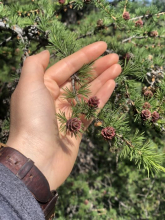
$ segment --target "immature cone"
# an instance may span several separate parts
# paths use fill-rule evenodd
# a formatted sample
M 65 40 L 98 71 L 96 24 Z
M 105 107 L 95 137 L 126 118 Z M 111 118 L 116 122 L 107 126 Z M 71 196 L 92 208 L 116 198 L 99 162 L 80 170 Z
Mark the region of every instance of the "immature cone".
M 158 112 L 154 111 L 152 114 L 152 121 L 155 122 L 160 118 L 160 116 Z
M 151 37 L 157 37 L 159 35 L 157 31 L 151 31 L 150 34 Z
M 141 19 L 137 21 L 136 20 L 135 24 L 136 28 L 138 26 L 143 27 L 143 21 Z
M 115 129 L 112 127 L 107 127 L 103 129 L 102 128 L 101 134 L 104 138 L 104 139 L 108 140 L 112 140 L 114 138 L 115 134 Z
M 58 0 L 60 4 L 65 4 L 65 0 Z
M 146 102 L 143 104 L 143 109 L 150 109 L 151 107 L 150 103 Z
M 97 108 L 100 102 L 98 98 L 95 96 L 93 97 L 91 97 L 88 101 L 88 105 L 92 108 Z
M 66 129 L 72 132 L 78 132 L 80 130 L 81 126 L 81 120 L 77 118 L 73 118 L 69 119 L 66 123 Z
M 144 121 L 150 119 L 151 117 L 151 113 L 147 108 L 146 110 L 142 110 L 141 115 L 141 116 Z
M 124 12 L 123 15 L 124 20 L 129 20 L 130 19 L 130 15 L 129 12 Z
M 126 53 L 124 57 L 124 60 L 125 58 L 128 62 L 131 58 L 131 54 L 130 53 Z
M 148 90 L 144 92 L 144 96 L 151 98 L 153 95 L 152 91 Z

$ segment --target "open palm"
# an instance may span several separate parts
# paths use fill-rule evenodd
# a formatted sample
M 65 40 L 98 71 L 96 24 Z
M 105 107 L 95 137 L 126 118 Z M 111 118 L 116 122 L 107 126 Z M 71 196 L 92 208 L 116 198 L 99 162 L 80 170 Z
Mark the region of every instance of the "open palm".
M 39 54 L 27 58 L 24 64 L 18 85 L 12 96 L 11 103 L 11 118 L 10 133 L 7 145 L 17 149 L 27 157 L 32 159 L 35 163 L 37 167 L 41 170 L 48 180 L 51 189 L 55 189 L 63 183 L 70 173 L 72 169 L 78 153 L 81 137 L 76 138 L 69 135 L 64 136 L 59 130 L 59 122 L 57 121 L 56 114 L 60 110 L 68 114 L 70 110 L 68 102 L 61 97 L 64 88 L 71 87 L 70 81 L 70 77 L 83 66 L 83 65 L 95 60 L 92 73 L 93 75 L 92 79 L 89 83 L 91 92 L 90 97 L 97 95 L 96 96 L 100 99 L 99 110 L 103 107 L 113 92 L 115 85 L 114 79 L 121 73 L 121 67 L 117 64 L 118 60 L 118 56 L 115 54 L 111 54 L 96 60 L 101 54 L 105 51 L 107 46 L 105 42 L 96 42 L 82 49 L 77 52 L 53 65 L 53 66 L 46 70 L 50 56 L 48 51 L 45 51 Z M 86 128 L 89 126 L 90 122 L 82 119 Z

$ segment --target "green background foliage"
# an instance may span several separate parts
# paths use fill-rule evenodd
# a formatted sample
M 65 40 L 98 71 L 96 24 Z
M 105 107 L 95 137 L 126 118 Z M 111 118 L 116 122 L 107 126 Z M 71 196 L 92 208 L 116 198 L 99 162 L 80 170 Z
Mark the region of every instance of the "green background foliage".
M 156 171 L 164 171 L 164 132 L 165 90 L 164 71 L 165 65 L 164 34 L 165 15 L 155 15 L 165 10 L 164 6 L 160 1 L 154 0 L 151 6 L 148 1 L 126 1 L 115 0 L 110 2 L 103 0 L 92 0 L 88 5 L 80 0 L 75 1 L 67 0 L 65 4 L 61 5 L 57 1 L 47 1 L 43 0 L 26 2 L 22 0 L 18 2 L 10 1 L 1 1 L 5 4 L 0 4 L 0 24 L 5 23 L 11 30 L 15 25 L 18 32 L 18 27 L 24 29 L 23 42 L 16 32 L 0 28 L 0 119 L 1 131 L 0 136 L 1 142 L 5 143 L 7 139 L 9 130 L 9 113 L 10 97 L 18 81 L 21 69 L 22 61 L 27 55 L 32 55 L 44 49 L 49 49 L 51 55 L 50 66 L 88 44 L 101 40 L 107 42 L 108 48 L 104 55 L 115 52 L 119 54 L 120 62 L 123 70 L 121 75 L 116 81 L 116 87 L 112 97 L 84 135 L 76 163 L 70 176 L 58 190 L 60 197 L 56 209 L 56 220 L 70 219 L 136 220 L 160 220 L 165 219 L 165 186 L 164 181 L 165 173 Z M 161 117 L 155 124 L 151 120 L 144 122 L 141 118 L 141 112 L 146 101 L 151 105 L 151 112 L 158 111 Z M 108 126 L 114 126 L 117 136 L 111 141 L 105 141 L 100 135 L 101 129 Z M 124 20 L 122 16 L 124 8 L 130 13 L 130 20 Z M 139 16 L 143 16 L 143 27 L 135 26 Z M 145 97 L 143 93 L 147 90 L 152 91 L 154 97 Z M 31 26 L 37 27 L 35 34 L 30 35 L 28 31 Z M 151 37 L 151 31 L 158 31 L 158 36 Z M 151 74 L 155 71 L 162 73 L 157 77 Z M 102 126 L 95 126 L 99 120 Z M 80 78 L 83 82 L 83 75 L 79 74 Z M 79 72 L 86 74 L 82 68 Z M 12 40 L 6 41 L 10 36 Z M 157 81 L 152 85 L 153 79 Z M 130 60 L 126 59 L 129 54 Z M 148 173 L 153 174 L 148 177 Z

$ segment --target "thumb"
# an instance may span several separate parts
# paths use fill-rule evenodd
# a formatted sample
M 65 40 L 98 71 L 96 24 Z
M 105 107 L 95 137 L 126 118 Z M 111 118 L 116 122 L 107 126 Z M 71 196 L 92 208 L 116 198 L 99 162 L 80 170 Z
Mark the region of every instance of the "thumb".
M 47 68 L 49 61 L 50 55 L 48 50 L 45 50 L 40 53 L 36 55 L 30 56 L 26 59 L 23 65 L 22 71 L 21 74 L 20 79 L 21 83 L 23 81 L 27 83 L 34 82 L 34 81 L 38 81 L 42 82 L 44 81 L 44 77 L 45 69 Z

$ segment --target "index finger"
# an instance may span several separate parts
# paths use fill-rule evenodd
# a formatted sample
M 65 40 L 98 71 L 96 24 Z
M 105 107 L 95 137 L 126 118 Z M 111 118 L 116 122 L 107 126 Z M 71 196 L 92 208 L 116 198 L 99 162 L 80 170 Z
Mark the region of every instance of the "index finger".
M 106 50 L 107 46 L 107 45 L 105 42 L 101 41 L 94 43 L 87 46 L 78 51 L 71 55 L 61 60 L 57 63 L 55 64 L 46 71 L 45 74 L 44 79 L 49 78 L 49 81 L 52 80 L 56 82 L 59 86 L 65 83 L 69 78 L 72 75 L 77 71 L 85 64 L 87 64 L 95 60 Z

